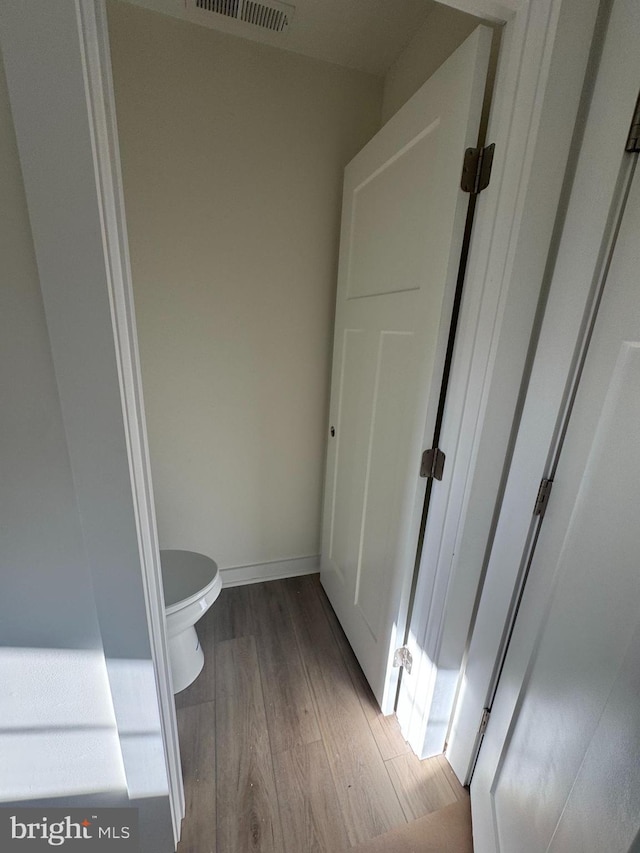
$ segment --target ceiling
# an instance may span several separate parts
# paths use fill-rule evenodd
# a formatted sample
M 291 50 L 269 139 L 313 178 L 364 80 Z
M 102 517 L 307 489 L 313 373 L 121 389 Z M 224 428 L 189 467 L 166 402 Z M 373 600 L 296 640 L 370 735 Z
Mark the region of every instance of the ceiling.
M 296 8 L 292 23 L 285 33 L 276 33 L 214 13 L 193 9 L 193 0 L 129 0 L 137 5 L 182 19 L 202 23 L 218 30 L 344 66 L 383 76 L 436 5 L 435 0 L 286 0 Z

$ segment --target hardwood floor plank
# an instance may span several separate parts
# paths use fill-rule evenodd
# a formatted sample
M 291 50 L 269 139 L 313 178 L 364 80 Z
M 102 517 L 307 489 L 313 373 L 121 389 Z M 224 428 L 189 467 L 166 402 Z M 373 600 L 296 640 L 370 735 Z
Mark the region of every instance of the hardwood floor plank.
M 372 693 L 371 696 L 373 704 L 364 708 L 370 727 L 382 757 L 385 761 L 398 756 L 411 753 L 411 749 L 401 733 L 400 725 L 395 714 L 386 716 L 382 714 Z
M 311 744 L 299 746 L 274 756 L 274 762 L 284 839 L 284 853 L 337 853 L 349 845 L 323 743 L 319 741 Z
M 318 719 L 350 844 L 355 845 L 405 822 L 405 817 L 381 756 L 328 621 L 317 590 L 317 579 L 309 576 L 285 581 L 295 632 L 315 704 Z
M 454 772 L 445 755 L 437 756 L 444 774 L 448 781 L 457 799 L 466 802 L 469 798 L 469 791 L 460 782 Z
M 454 804 L 356 847 L 348 849 L 348 853 L 473 853 L 470 802 L 459 801 Z
M 413 753 L 393 758 L 386 762 L 387 769 L 401 803 L 407 821 L 413 821 L 462 799 L 454 789 L 448 774 L 443 766 L 443 761 L 447 761 L 441 756 L 420 760 Z M 460 786 L 462 792 L 466 795 L 464 789 Z
M 211 611 L 213 620 L 215 644 L 228 640 L 253 635 L 253 622 L 250 607 L 250 586 L 239 586 L 235 587 L 223 588 L 218 598 L 212 606 Z
M 216 601 L 195 626 L 204 655 L 205 663 L 202 671 L 193 683 L 175 696 L 176 706 L 179 709 L 205 702 L 212 702 L 215 697 L 215 638 L 214 634 L 215 620 L 215 609 Z
M 400 755 L 410 753 L 411 749 L 401 733 L 400 726 L 394 713 L 385 717 L 382 713 L 333 609 L 319 581 L 319 576 L 313 576 L 318 578 L 318 593 L 330 625 L 349 671 L 364 712 L 383 759 L 385 761 Z
M 282 853 L 283 843 L 277 798 L 255 640 L 252 636 L 222 641 L 217 647 L 216 664 L 217 835 L 218 853 Z
M 256 639 L 272 754 L 276 754 L 302 744 L 308 744 L 318 741 L 321 737 L 311 696 L 282 585 L 278 581 L 258 584 L 250 587 L 250 604 Z
M 216 853 L 216 766 L 214 708 L 213 703 L 202 703 L 196 706 L 191 706 L 180 709 L 177 714 L 178 729 L 185 791 L 185 818 L 182 825 L 182 836 L 177 853 Z

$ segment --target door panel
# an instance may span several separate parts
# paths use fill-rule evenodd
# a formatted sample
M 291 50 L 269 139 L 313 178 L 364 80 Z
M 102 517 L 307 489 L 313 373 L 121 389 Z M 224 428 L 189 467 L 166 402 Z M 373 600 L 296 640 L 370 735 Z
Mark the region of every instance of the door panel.
M 406 411 L 411 402 L 409 394 L 411 385 L 406 374 L 407 365 L 415 363 L 415 335 L 408 332 L 382 331 L 379 336 L 367 462 L 365 476 L 363 523 L 356 579 L 355 602 L 376 641 L 379 637 L 383 614 L 382 601 L 378 591 L 384 584 L 386 570 L 393 560 L 397 545 L 396 539 L 398 528 L 397 510 L 405 467 L 403 463 L 409 438 L 406 420 L 398 419 L 397 413 Z
M 348 271 L 348 299 L 418 289 L 419 282 L 425 278 L 428 262 L 427 242 L 419 238 L 432 229 L 432 218 L 437 212 L 424 202 L 433 191 L 433 182 L 438 178 L 428 166 L 437 154 L 440 121 L 436 120 L 405 148 L 392 156 L 353 191 L 352 234 L 349 246 Z
M 476 144 L 492 33 L 481 26 L 351 162 L 345 173 L 330 420 L 336 435 L 329 438 L 324 511 L 321 580 L 379 702 L 386 711 L 392 711 L 395 674 L 390 668 L 390 651 L 394 644 L 402 587 L 410 582 L 424 485 L 417 476 L 431 407 L 439 394 L 438 382 L 461 246 L 468 197 L 458 188 L 464 148 Z
M 636 630 L 587 750 L 549 848 L 550 853 L 571 850 L 625 851 L 630 849 L 630 839 L 638 839 L 637 798 L 640 787 L 640 762 L 633 746 L 640 743 L 640 715 L 633 713 L 640 695 L 640 630 Z M 593 816 L 601 813 L 609 816 L 609 820 L 594 821 Z M 623 730 L 626 737 L 619 736 Z
M 640 171 L 631 188 L 554 481 L 554 486 L 495 704 L 516 700 L 509 724 L 488 729 L 472 785 L 474 827 L 484 829 L 475 839 L 477 850 L 536 853 L 542 850 L 627 853 L 640 826 L 640 802 L 636 796 L 640 779 L 638 665 L 640 658 L 640 515 L 640 240 Z

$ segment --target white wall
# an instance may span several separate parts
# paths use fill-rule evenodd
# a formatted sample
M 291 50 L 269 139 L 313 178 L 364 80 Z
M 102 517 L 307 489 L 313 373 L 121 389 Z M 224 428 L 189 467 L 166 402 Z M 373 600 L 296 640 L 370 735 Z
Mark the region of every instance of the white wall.
M 343 167 L 379 127 L 382 79 L 246 41 L 118 2 L 109 2 L 109 22 L 126 205 L 153 476 L 161 546 L 196 550 L 213 556 L 223 568 L 318 554 L 340 205 Z
M 3 525 L 0 537 L 0 682 L 4 685 L 0 702 L 0 804 L 18 800 L 25 805 L 38 799 L 62 797 L 66 804 L 91 791 L 94 805 L 107 793 L 113 803 L 127 804 L 126 787 L 91 580 L 86 560 L 40 288 L 3 65 L 0 60 L 0 255 L 2 262 L 0 297 L 0 516 Z
M 418 29 L 409 43 L 390 68 L 385 78 L 382 111 L 383 124 L 405 103 L 481 22 L 479 19 L 450 7 L 438 4 L 427 17 L 422 26 Z

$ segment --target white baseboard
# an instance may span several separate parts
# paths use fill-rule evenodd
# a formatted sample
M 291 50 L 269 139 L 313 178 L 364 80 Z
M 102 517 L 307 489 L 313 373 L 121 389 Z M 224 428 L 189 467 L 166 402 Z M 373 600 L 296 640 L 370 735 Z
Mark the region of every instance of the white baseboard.
M 250 584 L 264 581 L 281 579 L 316 573 L 320 571 L 320 555 L 303 557 L 244 566 L 221 568 L 220 572 L 223 588 Z

